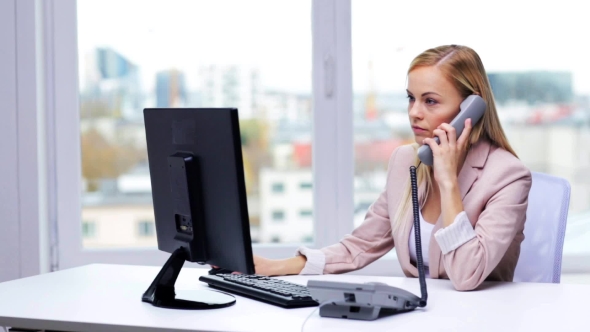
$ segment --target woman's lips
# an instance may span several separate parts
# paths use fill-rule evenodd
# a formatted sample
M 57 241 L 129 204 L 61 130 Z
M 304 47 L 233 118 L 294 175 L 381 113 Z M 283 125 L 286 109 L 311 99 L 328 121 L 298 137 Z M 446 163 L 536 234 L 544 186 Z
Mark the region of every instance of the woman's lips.
M 424 129 L 416 126 L 412 126 L 412 129 L 415 134 L 422 134 L 427 132 L 428 131 Z

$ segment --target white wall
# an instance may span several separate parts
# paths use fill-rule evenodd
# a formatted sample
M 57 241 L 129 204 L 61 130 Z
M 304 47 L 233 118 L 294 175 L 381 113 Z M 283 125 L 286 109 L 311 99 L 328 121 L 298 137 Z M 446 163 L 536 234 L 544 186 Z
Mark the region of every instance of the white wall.
M 39 160 L 40 152 L 38 139 L 41 138 L 38 123 L 42 103 L 39 98 L 37 53 L 39 38 L 36 22 L 37 9 L 35 0 L 9 0 L 0 2 L 0 79 L 0 239 L 0 281 L 35 275 L 44 270 L 46 253 L 42 252 L 45 234 L 40 210 L 40 188 L 42 175 Z
M 2 48 L 0 55 L 0 165 L 0 281 L 14 279 L 19 276 L 19 219 L 18 194 L 17 121 L 16 58 L 16 32 L 15 15 L 16 5 L 15 1 L 0 1 L 0 44 Z

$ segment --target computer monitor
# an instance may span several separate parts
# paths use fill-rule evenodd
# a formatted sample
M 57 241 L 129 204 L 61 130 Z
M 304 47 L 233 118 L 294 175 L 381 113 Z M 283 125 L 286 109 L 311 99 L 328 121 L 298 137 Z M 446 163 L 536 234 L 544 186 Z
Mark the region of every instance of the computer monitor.
M 214 265 L 229 270 L 254 275 L 254 270 L 242 156 L 238 111 L 234 108 L 145 108 L 144 112 L 145 130 L 157 237 L 158 249 L 172 254 L 141 300 L 160 307 L 190 309 L 215 308 L 232 305 L 236 300 L 230 295 L 224 299 L 221 293 L 210 290 L 203 291 L 200 298 L 193 301 L 176 298 L 174 284 L 185 261 Z

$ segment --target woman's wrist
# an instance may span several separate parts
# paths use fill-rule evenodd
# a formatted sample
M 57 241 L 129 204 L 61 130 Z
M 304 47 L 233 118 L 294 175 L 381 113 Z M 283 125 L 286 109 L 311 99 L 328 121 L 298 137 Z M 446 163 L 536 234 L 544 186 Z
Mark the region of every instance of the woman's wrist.
M 456 190 L 458 189 L 458 182 L 457 178 L 451 178 L 453 179 L 448 179 L 441 181 L 438 182 L 438 186 L 442 194 L 443 193 L 452 193 Z
M 443 226 L 446 227 L 453 223 L 456 216 L 464 209 L 458 184 L 451 182 L 449 183 L 439 184 L 441 195 L 441 209 L 443 220 Z
M 296 275 L 300 273 L 303 269 L 305 265 L 307 260 L 305 256 L 296 256 L 284 260 L 284 263 L 281 269 L 282 275 Z

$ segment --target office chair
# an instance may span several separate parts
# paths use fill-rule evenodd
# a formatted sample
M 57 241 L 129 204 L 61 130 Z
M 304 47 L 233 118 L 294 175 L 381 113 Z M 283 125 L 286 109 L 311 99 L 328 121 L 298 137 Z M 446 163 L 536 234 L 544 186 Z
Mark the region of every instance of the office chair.
M 525 238 L 521 245 L 520 257 L 515 272 L 514 281 L 526 282 L 560 283 L 562 254 L 570 199 L 570 183 L 565 179 L 538 172 L 532 172 L 532 185 L 529 193 L 527 213 L 524 231 Z

